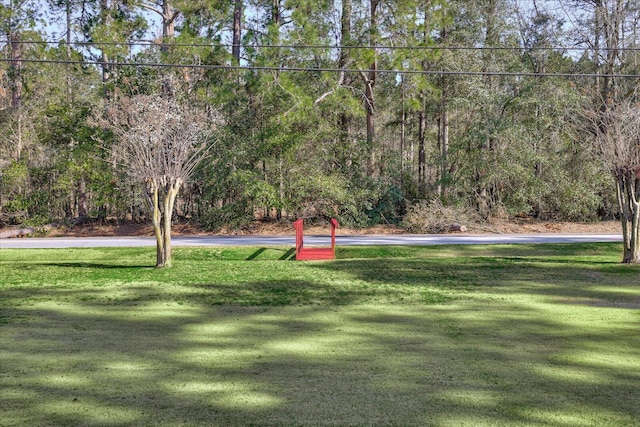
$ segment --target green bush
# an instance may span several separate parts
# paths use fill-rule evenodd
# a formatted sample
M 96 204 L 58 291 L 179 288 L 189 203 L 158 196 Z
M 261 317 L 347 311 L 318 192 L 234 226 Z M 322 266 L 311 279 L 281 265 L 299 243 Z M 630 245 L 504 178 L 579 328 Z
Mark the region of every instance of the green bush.
M 245 203 L 241 201 L 239 202 L 227 204 L 221 207 L 211 207 L 198 218 L 198 222 L 204 229 L 212 231 L 219 231 L 223 229 L 241 229 L 249 225 L 254 218 L 249 206 Z

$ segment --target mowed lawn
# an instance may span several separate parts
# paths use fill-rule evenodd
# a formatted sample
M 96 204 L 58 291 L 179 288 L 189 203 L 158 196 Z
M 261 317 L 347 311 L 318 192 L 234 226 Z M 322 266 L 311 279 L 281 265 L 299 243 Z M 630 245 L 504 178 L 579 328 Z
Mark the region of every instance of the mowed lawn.
M 640 426 L 640 267 L 620 265 L 620 244 L 586 244 L 582 245 L 523 245 L 412 247 L 339 247 L 336 261 L 292 262 L 290 248 L 176 248 L 173 269 L 154 269 L 154 248 L 35 250 L 0 250 L 0 426 L 86 425 L 91 426 L 320 426 Z

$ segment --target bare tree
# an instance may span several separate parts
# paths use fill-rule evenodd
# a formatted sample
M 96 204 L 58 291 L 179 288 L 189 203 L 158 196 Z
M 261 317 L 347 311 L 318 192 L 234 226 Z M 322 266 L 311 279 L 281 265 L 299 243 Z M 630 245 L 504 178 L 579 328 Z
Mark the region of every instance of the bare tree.
M 112 147 L 114 156 L 127 174 L 136 180 L 145 183 L 145 193 L 151 216 L 157 242 L 157 267 L 171 266 L 171 227 L 174 204 L 180 189 L 206 154 L 206 149 L 216 122 L 210 115 L 190 105 L 182 104 L 173 99 L 169 99 L 155 95 L 139 95 L 131 98 L 125 98 L 107 108 L 105 117 L 99 122 L 114 133 L 115 139 Z
M 640 263 L 640 106 L 637 102 L 637 83 L 617 76 L 628 73 L 636 67 L 628 53 L 638 42 L 637 24 L 640 18 L 640 12 L 635 1 L 621 0 L 581 0 L 575 2 L 575 7 L 582 7 L 593 22 L 585 26 L 591 33 L 583 33 L 583 29 L 578 29 L 581 39 L 586 40 L 593 52 L 593 60 L 596 73 L 600 76 L 596 79 L 591 106 L 587 108 L 588 130 L 595 138 L 596 146 L 606 165 L 615 178 L 624 242 L 623 263 Z
M 640 105 L 634 102 L 621 102 L 613 106 L 591 111 L 588 115 L 589 128 L 595 136 L 596 145 L 607 167 L 612 173 L 615 178 L 622 228 L 624 246 L 623 263 L 636 264 L 640 263 Z

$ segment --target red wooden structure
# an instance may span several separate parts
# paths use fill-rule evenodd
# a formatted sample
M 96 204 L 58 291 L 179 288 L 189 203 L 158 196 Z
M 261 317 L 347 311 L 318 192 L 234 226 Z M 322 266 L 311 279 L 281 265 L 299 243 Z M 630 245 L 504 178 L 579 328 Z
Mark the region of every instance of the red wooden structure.
M 331 248 L 323 247 L 304 247 L 303 236 L 303 219 L 296 220 L 293 224 L 296 231 L 296 260 L 326 260 L 335 258 L 335 230 L 339 225 L 336 219 L 331 218 Z

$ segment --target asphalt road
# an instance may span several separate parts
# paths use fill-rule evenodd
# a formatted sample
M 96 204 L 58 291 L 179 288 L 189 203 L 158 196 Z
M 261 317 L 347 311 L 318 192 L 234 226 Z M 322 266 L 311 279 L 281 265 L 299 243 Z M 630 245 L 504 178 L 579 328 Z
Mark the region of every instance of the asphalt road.
M 488 244 L 551 243 L 622 242 L 621 234 L 550 234 L 507 234 L 473 235 L 462 234 L 448 235 L 351 235 L 337 236 L 335 244 L 344 246 L 359 245 L 403 245 Z M 26 238 L 0 239 L 0 249 L 19 248 L 60 248 L 83 247 L 130 247 L 155 246 L 155 237 L 57 237 L 55 238 Z M 173 236 L 172 243 L 174 247 L 197 246 L 295 246 L 295 236 Z M 329 236 L 305 236 L 305 246 L 327 246 L 331 243 Z

